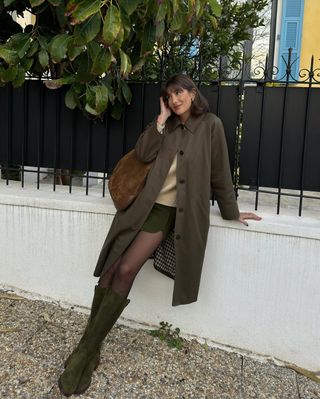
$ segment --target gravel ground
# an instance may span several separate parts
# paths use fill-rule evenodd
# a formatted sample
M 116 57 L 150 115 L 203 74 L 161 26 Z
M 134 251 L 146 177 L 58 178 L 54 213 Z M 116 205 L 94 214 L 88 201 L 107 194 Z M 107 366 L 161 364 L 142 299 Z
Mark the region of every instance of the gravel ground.
M 302 399 L 320 399 L 320 385 L 290 369 L 278 366 L 271 362 L 261 362 L 240 354 L 228 352 L 201 344 L 194 340 L 184 342 L 182 350 L 171 348 L 164 342 L 150 335 L 147 331 L 134 329 L 117 324 L 109 334 L 102 348 L 102 360 L 93 377 L 92 385 L 80 398 L 135 399 L 154 399 L 159 398 L 182 399 Z M 63 398 L 57 386 L 57 381 L 63 369 L 63 362 L 81 336 L 88 316 L 69 309 L 65 309 L 50 303 L 19 298 L 4 292 L 0 292 L 0 313 L 1 317 L 0 334 L 0 398 L 19 399 L 54 399 Z

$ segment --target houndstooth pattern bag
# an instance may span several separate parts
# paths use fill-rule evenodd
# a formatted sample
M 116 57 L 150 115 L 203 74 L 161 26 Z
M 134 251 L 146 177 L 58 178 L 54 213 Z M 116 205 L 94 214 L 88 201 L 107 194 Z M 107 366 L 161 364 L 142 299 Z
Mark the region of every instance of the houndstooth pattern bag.
M 176 261 L 175 257 L 174 238 L 174 231 L 172 230 L 169 234 L 167 238 L 163 241 L 161 243 L 154 253 L 154 268 L 160 272 L 173 279 L 175 278 L 175 267 Z

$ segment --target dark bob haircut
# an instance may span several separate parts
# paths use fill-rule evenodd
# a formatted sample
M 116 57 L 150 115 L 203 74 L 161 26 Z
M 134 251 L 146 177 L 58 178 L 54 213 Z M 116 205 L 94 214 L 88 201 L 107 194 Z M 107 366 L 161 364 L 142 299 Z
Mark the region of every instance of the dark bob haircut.
M 190 77 L 184 74 L 178 74 L 173 76 L 166 82 L 165 86 L 162 90 L 162 97 L 166 100 L 170 91 L 179 89 L 183 89 L 195 92 L 195 97 L 193 102 L 191 106 L 191 115 L 200 115 L 204 113 L 209 112 L 209 105 L 207 101 L 203 95 L 202 95 L 197 87 Z

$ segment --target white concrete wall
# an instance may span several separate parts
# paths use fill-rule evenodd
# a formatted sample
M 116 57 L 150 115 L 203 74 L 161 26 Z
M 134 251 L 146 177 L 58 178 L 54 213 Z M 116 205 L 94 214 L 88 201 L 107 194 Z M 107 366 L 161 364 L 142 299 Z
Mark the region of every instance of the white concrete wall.
M 221 220 L 218 210 L 213 210 L 199 297 L 197 303 L 176 307 L 171 307 L 173 281 L 154 270 L 149 260 L 137 277 L 130 295 L 131 302 L 123 314 L 125 318 L 140 322 L 156 325 L 163 320 L 181 328 L 182 332 L 211 340 L 226 345 L 281 359 L 314 371 L 320 369 L 320 288 L 320 223 L 318 218 L 291 216 L 287 214 L 277 216 L 265 210 L 259 213 L 264 219 L 260 222 L 249 222 L 249 228 L 236 223 Z M 39 189 L 22 189 L 11 183 L 7 188 L 0 182 L 0 285 L 10 286 L 53 299 L 81 306 L 90 306 L 95 279 L 92 274 L 98 254 L 113 217 L 114 209 L 109 198 L 101 198 L 101 194 L 93 191 L 88 198 L 84 194 L 84 189 L 75 188 L 72 195 L 68 194 L 66 187 L 57 187 L 57 193 L 51 193 L 49 185 Z

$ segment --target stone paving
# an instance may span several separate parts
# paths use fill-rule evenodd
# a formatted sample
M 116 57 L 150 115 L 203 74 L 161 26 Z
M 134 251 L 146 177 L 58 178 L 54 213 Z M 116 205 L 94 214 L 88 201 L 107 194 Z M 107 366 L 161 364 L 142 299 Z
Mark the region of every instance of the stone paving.
M 203 345 L 194 340 L 185 342 L 182 350 L 168 347 L 166 343 L 150 335 L 147 331 L 134 329 L 117 324 L 110 333 L 102 348 L 102 360 L 93 377 L 92 385 L 84 394 L 78 397 L 84 398 L 131 399 L 156 399 L 160 398 L 179 399 L 301 399 L 320 399 L 320 385 L 290 369 L 278 366 L 271 362 L 261 362 L 240 354 L 232 353 Z M 0 351 L 1 355 L 0 370 L 0 399 L 50 399 L 63 398 L 58 389 L 57 380 L 63 369 L 63 362 L 78 340 L 85 325 L 87 316 L 70 309 L 64 309 L 54 304 L 41 301 L 32 301 L 0 290 Z

